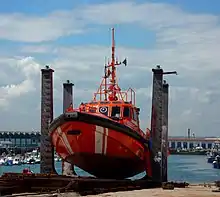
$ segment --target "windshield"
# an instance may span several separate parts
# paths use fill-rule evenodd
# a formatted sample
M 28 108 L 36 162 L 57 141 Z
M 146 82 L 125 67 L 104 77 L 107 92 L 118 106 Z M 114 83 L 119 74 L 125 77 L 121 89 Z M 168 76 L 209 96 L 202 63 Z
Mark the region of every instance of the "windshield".
M 120 117 L 120 107 L 114 106 L 116 107 L 112 107 L 112 111 L 111 116 L 114 117 Z

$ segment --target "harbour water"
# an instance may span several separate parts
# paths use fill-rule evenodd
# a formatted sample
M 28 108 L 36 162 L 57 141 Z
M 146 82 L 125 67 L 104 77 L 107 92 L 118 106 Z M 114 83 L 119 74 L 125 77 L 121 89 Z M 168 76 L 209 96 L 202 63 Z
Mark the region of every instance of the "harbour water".
M 206 156 L 200 155 L 196 156 L 194 155 L 170 155 L 168 159 L 168 177 L 170 181 L 185 181 L 191 183 L 204 183 L 213 182 L 217 180 L 220 180 L 220 170 L 218 169 L 214 169 L 211 164 L 207 163 L 207 161 Z M 25 168 L 30 168 L 33 172 L 38 173 L 40 169 L 40 165 L 38 164 L 33 165 L 29 165 L 25 164 L 27 165 L 11 166 L 0 166 L 0 175 L 4 173 L 5 172 L 20 172 Z M 88 176 L 89 174 L 85 172 L 78 168 L 76 168 L 76 171 L 78 175 L 84 176 Z M 56 165 L 56 169 L 58 173 L 61 173 L 61 162 L 58 162 L 54 165 Z M 140 175 L 138 177 L 142 176 L 144 175 Z

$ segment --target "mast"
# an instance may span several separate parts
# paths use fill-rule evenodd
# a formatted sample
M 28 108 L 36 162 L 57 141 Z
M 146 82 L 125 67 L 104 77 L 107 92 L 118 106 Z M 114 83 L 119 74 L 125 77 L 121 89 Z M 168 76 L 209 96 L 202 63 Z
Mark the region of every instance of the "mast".
M 107 67 L 105 62 L 105 70 L 104 71 L 105 72 L 105 75 L 104 75 L 104 97 L 105 97 L 105 101 L 107 101 Z M 106 61 L 105 61 L 106 62 Z
M 112 85 L 115 86 L 115 79 L 116 75 L 115 62 L 115 47 L 114 32 L 114 28 L 112 28 L 112 54 L 111 65 L 112 69 L 111 80 Z
M 104 76 L 100 86 L 98 90 L 94 95 L 93 101 L 96 101 L 96 96 L 99 95 L 100 95 L 100 101 L 102 100 L 102 96 L 104 96 L 104 100 L 107 101 L 107 100 L 111 101 L 124 100 L 122 101 L 127 100 L 127 96 L 128 92 L 121 92 L 121 90 L 117 82 L 116 70 L 116 66 L 123 64 L 126 66 L 127 65 L 127 61 L 126 59 L 122 62 L 118 62 L 116 58 L 115 57 L 115 30 L 116 29 L 112 28 L 112 36 L 111 57 L 110 62 L 105 63 Z M 129 91 L 134 91 L 132 90 L 131 90 Z
M 109 73 L 111 77 L 110 80 L 110 85 L 108 89 L 108 91 L 112 94 L 110 94 L 108 99 L 111 100 L 109 101 L 116 100 L 114 101 L 118 100 L 118 97 L 116 95 L 118 91 L 119 93 L 120 89 L 118 85 L 117 83 L 116 85 L 116 66 L 122 64 L 115 61 L 115 41 L 114 28 L 112 28 L 112 54 L 111 63 L 107 66 L 110 67 L 111 67 L 111 71 Z

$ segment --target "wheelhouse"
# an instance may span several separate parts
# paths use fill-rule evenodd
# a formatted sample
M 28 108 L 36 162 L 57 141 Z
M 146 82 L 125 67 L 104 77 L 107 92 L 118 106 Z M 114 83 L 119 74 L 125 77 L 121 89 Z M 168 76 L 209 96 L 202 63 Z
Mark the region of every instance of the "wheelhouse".
M 91 113 L 99 113 L 109 117 L 115 120 L 119 120 L 124 119 L 132 120 L 136 122 L 139 122 L 139 115 L 140 109 L 136 107 L 129 102 L 111 101 L 103 101 L 99 102 L 83 103 L 81 103 L 80 107 L 81 111 L 83 111 Z

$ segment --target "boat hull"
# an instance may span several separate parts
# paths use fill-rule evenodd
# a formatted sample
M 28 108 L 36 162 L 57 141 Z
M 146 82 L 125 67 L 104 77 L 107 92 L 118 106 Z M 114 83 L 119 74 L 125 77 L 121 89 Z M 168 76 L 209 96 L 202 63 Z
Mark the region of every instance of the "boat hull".
M 208 163 L 213 163 L 213 162 L 215 159 L 215 157 L 208 157 L 207 160 Z
M 213 168 L 218 169 L 220 169 L 220 163 L 216 162 L 218 161 L 213 161 Z
M 130 177 L 144 171 L 144 148 L 143 143 L 131 136 L 123 132 L 113 129 L 116 123 L 107 121 L 108 125 L 103 118 L 102 124 L 97 125 L 90 119 L 89 123 L 77 117 L 77 118 L 61 119 L 60 123 L 55 124 L 51 132 L 52 142 L 61 158 L 75 165 L 93 175 L 100 178 L 109 178 L 120 179 Z M 95 120 L 100 117 L 93 116 L 92 118 Z

